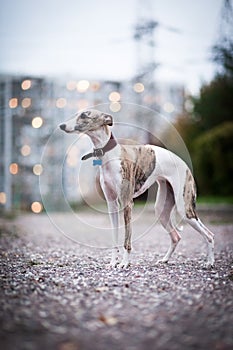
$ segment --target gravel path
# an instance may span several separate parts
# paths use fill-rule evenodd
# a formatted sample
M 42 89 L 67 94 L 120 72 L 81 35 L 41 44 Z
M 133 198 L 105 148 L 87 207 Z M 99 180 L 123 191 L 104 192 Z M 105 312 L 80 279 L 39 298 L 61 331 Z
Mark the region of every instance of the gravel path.
M 1 350 L 33 350 L 37 349 L 74 350 L 136 349 L 177 350 L 202 349 L 229 350 L 233 348 L 233 265 L 232 258 L 233 236 L 232 212 L 223 217 L 224 213 L 208 211 L 202 214 L 209 227 L 216 235 L 216 266 L 211 270 L 204 269 L 202 264 L 205 256 L 205 247 L 201 238 L 190 227 L 184 227 L 183 237 L 177 250 L 169 264 L 156 266 L 153 259 L 162 257 L 168 247 L 169 238 L 160 226 L 156 225 L 145 235 L 134 242 L 134 250 L 132 254 L 132 265 L 128 270 L 108 269 L 107 264 L 110 258 L 110 251 L 106 249 L 97 249 L 98 245 L 104 246 L 109 230 L 94 229 L 87 222 L 95 222 L 96 226 L 109 225 L 105 215 L 83 211 L 80 215 L 84 220 L 75 227 L 77 234 L 76 239 L 96 247 L 94 248 L 77 244 L 63 236 L 51 223 L 46 215 L 24 215 L 11 222 L 0 218 L 1 268 L 1 287 L 0 314 Z M 136 237 L 147 230 L 153 220 L 153 216 L 150 210 L 143 214 L 136 208 L 134 227 Z M 55 222 L 64 222 L 72 237 L 75 223 L 69 214 L 54 214 Z

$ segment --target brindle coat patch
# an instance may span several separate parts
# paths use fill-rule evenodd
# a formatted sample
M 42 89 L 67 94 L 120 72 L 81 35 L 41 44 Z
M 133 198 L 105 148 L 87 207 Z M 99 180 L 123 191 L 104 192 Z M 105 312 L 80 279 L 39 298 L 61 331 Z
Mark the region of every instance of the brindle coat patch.
M 186 171 L 186 177 L 185 182 L 183 195 L 184 199 L 186 216 L 188 218 L 196 218 L 197 220 L 196 207 L 196 187 L 194 179 L 190 170 L 188 168 Z
M 155 168 L 155 153 L 153 149 L 146 147 L 142 145 L 136 146 L 126 145 L 128 146 L 121 146 L 121 168 L 122 178 L 121 199 L 122 205 L 125 207 L 128 203 L 132 201 L 134 193 L 138 192 L 144 184 Z

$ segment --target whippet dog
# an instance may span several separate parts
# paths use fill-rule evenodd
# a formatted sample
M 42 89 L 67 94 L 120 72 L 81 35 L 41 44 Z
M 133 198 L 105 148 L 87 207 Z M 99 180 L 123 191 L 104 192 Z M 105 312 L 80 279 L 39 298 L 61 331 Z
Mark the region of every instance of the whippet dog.
M 116 267 L 127 268 L 130 263 L 131 241 L 132 232 L 131 223 L 131 216 L 133 203 L 133 199 L 137 197 L 147 190 L 153 183 L 157 182 L 158 188 L 155 205 L 155 213 L 159 221 L 169 234 L 171 239 L 171 244 L 165 256 L 157 263 L 167 263 L 181 238 L 179 233 L 180 229 L 180 223 L 185 222 L 189 224 L 204 237 L 207 244 L 207 259 L 206 266 L 211 268 L 214 264 L 214 234 L 202 223 L 198 217 L 195 209 L 196 197 L 196 186 L 191 172 L 184 161 L 170 151 L 158 146 L 150 145 L 120 145 L 113 135 L 110 128 L 113 124 L 113 120 L 112 116 L 97 110 L 92 109 L 77 113 L 70 121 L 60 124 L 60 128 L 67 133 L 84 133 L 89 136 L 95 147 L 92 153 L 83 156 L 82 160 L 94 157 L 93 164 L 99 165 L 100 169 L 100 184 L 107 202 L 108 210 L 113 231 L 113 245 L 112 256 L 110 266 Z M 121 207 L 124 213 L 125 231 L 124 250 L 123 259 L 118 265 L 118 241 L 119 213 Z

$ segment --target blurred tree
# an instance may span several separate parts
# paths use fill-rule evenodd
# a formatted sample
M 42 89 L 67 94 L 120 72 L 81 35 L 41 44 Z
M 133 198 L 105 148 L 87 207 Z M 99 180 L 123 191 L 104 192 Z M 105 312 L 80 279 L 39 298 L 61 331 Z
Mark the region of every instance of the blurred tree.
M 216 63 L 220 65 L 222 74 L 226 76 L 232 80 L 233 78 L 233 9 L 232 0 L 224 0 L 222 10 L 222 14 L 221 18 L 222 18 L 220 29 L 220 35 L 219 42 L 213 48 L 213 58 Z
M 183 140 L 187 147 L 192 157 L 193 142 L 200 134 L 201 130 L 200 125 L 200 121 L 195 118 L 192 113 L 182 113 L 184 114 L 180 115 L 176 121 L 175 126 L 179 134 L 182 136 Z M 166 136 L 169 137 L 169 136 L 170 135 Z
M 233 167 L 232 162 L 233 156 L 232 152 L 233 146 L 233 65 L 233 9 L 231 0 L 225 0 L 223 4 L 222 17 L 222 22 L 219 41 L 213 48 L 213 60 L 218 64 L 220 68 L 214 79 L 208 84 L 202 86 L 199 97 L 190 97 L 193 105 L 193 110 L 186 113 L 178 118 L 175 126 L 183 138 L 191 154 L 193 161 L 194 172 L 198 174 L 198 183 L 201 194 L 220 194 L 229 195 L 233 193 L 232 180 Z
M 197 184 L 200 192 L 204 194 L 229 195 L 233 193 L 233 184 L 232 180 L 233 166 L 233 122 L 226 122 L 204 133 L 194 141 L 194 151 L 193 160 L 195 164 L 195 172 L 197 172 Z
M 221 44 L 217 45 L 213 47 L 213 58 L 215 62 L 222 65 L 223 71 L 228 78 L 233 79 L 233 40 L 229 41 L 227 40 L 223 40 L 225 41 Z
M 226 75 L 218 75 L 210 84 L 204 85 L 201 89 L 199 98 L 193 98 L 194 107 L 193 111 L 195 119 L 198 121 L 198 126 L 199 132 L 202 132 L 208 130 L 225 121 L 233 120 L 233 79 L 229 79 Z M 232 57 L 233 60 L 233 54 Z

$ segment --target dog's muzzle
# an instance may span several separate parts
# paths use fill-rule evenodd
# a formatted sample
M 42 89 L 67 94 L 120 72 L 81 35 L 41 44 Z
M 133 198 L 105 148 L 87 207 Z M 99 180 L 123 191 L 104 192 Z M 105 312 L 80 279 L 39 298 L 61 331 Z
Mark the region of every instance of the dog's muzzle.
M 66 124 L 63 124 L 59 125 L 60 129 L 64 131 L 66 130 Z

